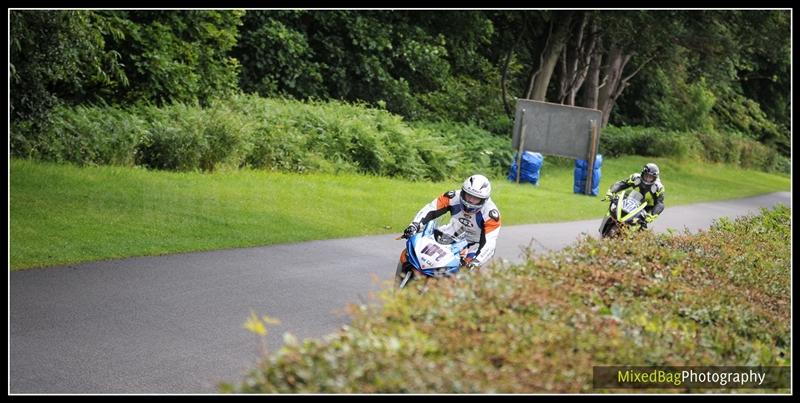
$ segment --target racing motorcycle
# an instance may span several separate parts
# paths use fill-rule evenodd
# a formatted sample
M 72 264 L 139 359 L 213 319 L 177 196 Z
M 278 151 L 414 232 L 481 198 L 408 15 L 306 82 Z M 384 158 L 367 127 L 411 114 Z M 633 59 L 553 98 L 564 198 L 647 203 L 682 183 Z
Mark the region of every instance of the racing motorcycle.
M 624 227 L 638 227 L 640 230 L 646 228 L 645 215 L 644 209 L 647 205 L 642 194 L 634 189 L 629 189 L 612 195 L 609 199 L 604 197 L 601 201 L 610 200 L 609 207 L 605 217 L 602 221 L 599 230 L 602 238 L 611 238 L 617 236 Z
M 406 247 L 402 252 L 396 269 L 395 284 L 398 288 L 405 288 L 413 279 L 422 278 L 428 280 L 432 278 L 450 277 L 458 273 L 461 267 L 462 258 L 466 253 L 467 241 L 463 239 L 455 239 L 436 229 L 437 223 L 433 220 L 424 226 L 422 230 L 411 236 L 406 241 Z

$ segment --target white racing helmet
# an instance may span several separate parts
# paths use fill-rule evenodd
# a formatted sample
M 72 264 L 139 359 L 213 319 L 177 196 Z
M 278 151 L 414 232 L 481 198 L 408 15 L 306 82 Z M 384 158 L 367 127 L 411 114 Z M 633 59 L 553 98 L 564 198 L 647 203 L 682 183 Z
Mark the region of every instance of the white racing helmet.
M 466 212 L 475 212 L 481 209 L 484 204 L 491 194 L 491 185 L 488 179 L 482 175 L 472 175 L 464 181 L 460 197 L 462 206 Z

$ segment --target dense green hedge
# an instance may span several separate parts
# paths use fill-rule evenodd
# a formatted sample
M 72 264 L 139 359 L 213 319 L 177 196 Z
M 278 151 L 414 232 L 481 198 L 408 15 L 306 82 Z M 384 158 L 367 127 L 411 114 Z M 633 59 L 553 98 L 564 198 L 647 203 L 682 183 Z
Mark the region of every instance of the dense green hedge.
M 208 108 L 178 104 L 163 107 L 139 106 L 123 109 L 111 106 L 57 108 L 43 131 L 34 131 L 30 125 L 17 124 L 12 127 L 12 153 L 16 156 L 82 164 L 140 165 L 151 168 L 175 170 L 212 170 L 222 167 L 249 167 L 295 172 L 361 172 L 416 180 L 456 178 L 476 172 L 503 175 L 512 158 L 507 140 L 470 125 L 450 123 L 417 123 L 410 125 L 397 116 L 383 110 L 337 102 L 304 102 L 248 96 L 239 96 L 223 101 L 216 101 Z
M 585 239 L 562 251 L 530 257 L 524 265 L 495 265 L 480 272 L 432 284 L 426 293 L 420 294 L 411 289 L 383 294 L 382 307 L 356 306 L 352 325 L 323 341 L 308 339 L 301 343 L 285 334 L 285 347 L 265 359 L 238 385 L 222 385 L 222 390 L 249 393 L 490 393 L 592 392 L 592 367 L 598 365 L 642 365 L 787 366 L 791 364 L 790 328 L 791 298 L 790 209 L 782 206 L 759 215 L 719 221 L 709 230 L 698 234 L 656 235 L 648 231 L 618 240 Z M 264 335 L 266 328 L 252 317 L 247 326 Z
M 634 126 L 617 127 L 609 126 L 602 130 L 600 145 L 600 152 L 606 156 L 632 155 L 676 157 L 682 159 L 700 159 L 711 162 L 721 162 L 769 172 L 789 173 L 791 168 L 789 160 L 773 149 L 737 133 L 721 133 L 711 130 L 695 132 L 686 132 Z
M 36 125 L 12 122 L 11 149 L 13 156 L 82 164 L 138 165 L 156 169 L 185 170 L 249 167 L 292 172 L 358 172 L 417 180 L 436 180 L 453 179 L 480 172 L 493 176 L 504 176 L 513 157 L 509 139 L 486 131 L 474 125 L 446 122 L 405 121 L 400 116 L 364 105 L 338 102 L 306 102 L 242 95 L 215 101 L 205 108 L 179 103 L 161 107 L 142 105 L 125 108 L 105 106 L 56 107 L 48 122 Z M 608 156 L 630 155 L 667 156 L 729 163 L 770 172 L 790 172 L 789 160 L 764 145 L 739 135 L 725 135 L 712 131 L 693 133 L 638 127 L 610 127 L 601 131 L 600 152 Z

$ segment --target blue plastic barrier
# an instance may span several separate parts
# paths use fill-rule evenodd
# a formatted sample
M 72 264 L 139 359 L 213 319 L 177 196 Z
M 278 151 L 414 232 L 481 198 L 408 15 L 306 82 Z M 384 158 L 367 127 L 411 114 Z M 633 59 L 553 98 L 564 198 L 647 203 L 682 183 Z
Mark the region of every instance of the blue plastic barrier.
M 538 184 L 539 176 L 541 167 L 542 167 L 544 158 L 542 154 L 528 151 L 524 151 L 521 160 L 520 183 L 527 182 L 536 185 Z M 517 162 L 518 154 L 516 152 L 507 176 L 510 181 L 516 182 L 517 172 Z
M 574 181 L 574 193 L 585 193 L 586 180 L 588 165 L 588 161 L 584 160 L 575 160 Z M 594 165 L 593 170 L 591 195 L 596 196 L 599 194 L 599 187 L 601 175 L 602 155 L 597 154 Z

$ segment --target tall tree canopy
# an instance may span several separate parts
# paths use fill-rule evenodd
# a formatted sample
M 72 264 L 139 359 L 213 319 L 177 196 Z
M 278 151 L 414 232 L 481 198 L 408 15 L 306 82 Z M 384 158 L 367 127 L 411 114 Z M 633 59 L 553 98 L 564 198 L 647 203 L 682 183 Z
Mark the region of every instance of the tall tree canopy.
M 594 108 L 603 111 L 603 124 L 638 124 L 684 130 L 720 130 L 744 133 L 789 155 L 791 46 L 789 10 L 474 10 L 388 10 L 382 11 L 342 10 L 130 10 L 124 11 L 14 10 L 10 11 L 10 61 L 12 121 L 46 119 L 48 109 L 59 103 L 205 102 L 238 91 L 306 99 L 336 99 L 373 104 L 413 119 L 469 121 L 502 135 L 509 135 L 515 98 L 526 98 Z

